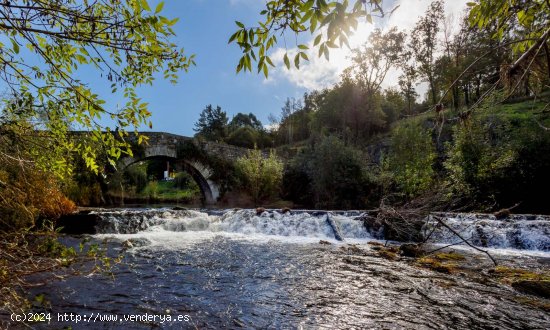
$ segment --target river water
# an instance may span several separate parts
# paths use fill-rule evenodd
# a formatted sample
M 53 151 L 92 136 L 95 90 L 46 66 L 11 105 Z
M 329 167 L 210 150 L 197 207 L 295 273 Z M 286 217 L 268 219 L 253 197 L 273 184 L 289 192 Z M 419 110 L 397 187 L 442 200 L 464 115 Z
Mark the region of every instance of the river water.
M 408 261 L 390 261 L 379 257 L 368 242 L 374 240 L 355 211 L 330 215 L 344 241 L 336 241 L 334 231 L 323 212 L 295 212 L 291 215 L 269 210 L 258 216 L 253 210 L 213 211 L 209 212 L 162 210 L 115 210 L 99 212 L 98 233 L 90 237 L 91 241 L 105 244 L 112 254 L 123 254 L 123 262 L 113 268 L 113 275 L 70 276 L 33 290 L 33 294 L 43 294 L 52 306 L 46 309 L 53 316 L 50 325 L 40 324 L 36 328 L 102 328 L 146 329 L 155 328 L 178 329 L 258 328 L 289 329 L 505 329 L 550 329 L 550 315 L 545 311 L 522 303 L 518 298 L 523 296 L 510 287 L 494 281 L 477 281 L 467 276 L 444 274 L 421 268 Z M 528 225 L 522 234 L 526 244 L 517 247 L 517 227 L 497 224 L 501 241 L 481 239 L 476 243 L 488 245 L 495 257 L 504 263 L 547 264 L 550 257 L 546 219 L 538 219 L 537 230 Z M 120 321 L 124 315 L 158 315 L 156 320 Z M 73 313 L 82 317 L 79 323 L 60 320 L 56 313 Z M 490 264 L 487 258 L 469 251 L 481 268 Z M 117 315 L 117 322 L 100 322 L 96 316 Z M 443 232 L 432 236 L 444 243 L 453 242 Z M 471 231 L 472 223 L 466 222 L 462 232 L 478 235 L 480 230 Z M 456 217 L 448 217 L 453 225 L 460 230 Z M 67 236 L 69 244 L 75 244 L 80 240 Z M 180 314 L 184 320 L 174 320 Z

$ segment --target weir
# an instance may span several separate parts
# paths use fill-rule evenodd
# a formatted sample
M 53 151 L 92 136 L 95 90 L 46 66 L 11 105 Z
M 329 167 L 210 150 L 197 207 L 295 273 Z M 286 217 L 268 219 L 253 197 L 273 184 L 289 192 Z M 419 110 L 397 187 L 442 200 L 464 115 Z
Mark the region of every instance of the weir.
M 334 241 L 384 239 L 384 228 L 369 228 L 368 222 L 363 221 L 362 211 L 313 211 L 301 210 L 283 213 L 276 210 L 268 210 L 258 215 L 255 210 L 248 209 L 230 210 L 215 210 L 127 209 L 95 211 L 87 215 L 88 222 L 86 228 L 93 228 L 93 233 L 106 234 L 134 234 L 154 231 L 173 232 L 186 232 L 201 231 L 215 233 L 238 234 L 250 236 L 258 235 L 303 238 L 315 238 Z M 433 213 L 472 244 L 481 247 L 550 251 L 550 216 L 520 215 L 512 215 L 508 219 L 498 220 L 491 214 Z M 425 237 L 429 237 L 428 243 L 452 245 L 458 245 L 462 240 L 429 216 L 422 231 Z M 83 222 L 72 218 L 72 221 L 63 223 L 70 230 L 72 224 Z

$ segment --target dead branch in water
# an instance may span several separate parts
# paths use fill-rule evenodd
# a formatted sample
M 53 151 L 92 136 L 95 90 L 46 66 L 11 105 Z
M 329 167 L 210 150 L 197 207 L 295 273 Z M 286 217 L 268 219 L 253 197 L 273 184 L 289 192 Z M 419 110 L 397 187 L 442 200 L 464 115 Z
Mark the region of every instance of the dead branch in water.
M 491 260 L 494 264 L 496 266 L 498 265 L 496 261 L 491 254 L 487 251 L 479 248 L 470 243 L 468 240 L 463 237 L 456 231 L 444 222 L 439 216 L 433 215 L 432 214 L 432 218 L 436 220 L 440 224 L 446 228 L 450 231 L 462 241 L 472 248 L 478 251 L 485 253 Z
M 386 204 L 386 198 L 383 199 L 378 209 L 372 211 L 375 215 L 366 215 L 365 221 L 368 221 L 370 226 L 375 229 L 383 227 L 386 240 L 410 241 L 419 241 L 420 245 L 425 244 L 437 228 L 433 228 L 426 237 L 422 237 L 421 230 L 429 219 L 432 211 L 438 209 L 444 209 L 448 205 L 440 192 L 433 194 L 428 194 L 412 200 L 400 206 L 394 206 Z M 439 224 L 447 229 L 454 235 L 460 239 L 460 242 L 451 244 L 428 253 L 430 254 L 448 247 L 464 243 L 474 249 L 487 255 L 496 266 L 497 262 L 489 252 L 473 245 L 469 240 L 465 238 L 459 233 L 444 222 L 442 218 L 431 214 L 431 218 L 436 220 Z

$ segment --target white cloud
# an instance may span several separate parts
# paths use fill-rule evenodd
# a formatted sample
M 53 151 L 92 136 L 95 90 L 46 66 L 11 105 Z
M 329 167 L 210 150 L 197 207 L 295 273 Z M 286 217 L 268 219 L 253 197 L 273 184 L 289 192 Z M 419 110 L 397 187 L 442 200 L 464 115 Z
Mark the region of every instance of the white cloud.
M 305 51 L 310 61 L 301 61 L 299 71 L 293 67 L 288 71 L 284 65 L 283 58 L 286 51 L 284 48 L 278 48 L 272 53 L 271 57 L 277 68 L 272 69 L 271 77 L 265 83 L 272 83 L 276 82 L 280 79 L 285 79 L 297 86 L 305 88 L 309 90 L 320 89 L 331 86 L 338 81 L 343 70 L 351 64 L 350 56 L 352 51 L 346 47 L 330 49 L 330 59 L 328 62 L 324 56 L 318 58 L 318 48 L 313 48 L 313 39 L 306 44 L 311 48 Z M 351 49 L 358 47 L 366 41 L 370 33 L 374 30 L 374 25 L 365 23 L 360 25 L 355 33 L 349 40 Z M 288 55 L 292 64 L 295 55 L 298 51 L 297 47 L 288 50 Z
M 317 55 L 318 48 L 312 49 L 314 35 L 307 44 L 311 47 L 306 52 L 310 60 L 309 62 L 302 62 L 299 71 L 294 68 L 288 70 L 284 67 L 283 58 L 286 48 L 277 48 L 271 55 L 272 59 L 276 66 L 270 73 L 270 78 L 264 82 L 268 84 L 275 83 L 281 80 L 286 80 L 297 86 L 311 90 L 329 87 L 337 82 L 343 70 L 351 64 L 351 50 L 344 46 L 343 48 L 331 49 L 330 56 L 330 61 L 326 61 L 324 57 L 320 58 Z M 353 36 L 349 40 L 352 49 L 357 47 L 366 42 L 369 34 L 377 27 L 385 29 L 396 26 L 401 30 L 410 31 L 421 16 L 425 13 L 432 1 L 428 0 L 398 0 L 387 8 L 397 8 L 390 17 L 374 24 L 362 22 Z M 451 15 L 455 18 L 452 23 L 453 33 L 458 30 L 460 21 L 468 0 L 445 0 L 445 7 L 446 15 Z M 382 87 L 396 86 L 400 72 L 393 68 L 388 74 Z M 297 48 L 290 48 L 288 52 L 291 62 L 297 52 Z

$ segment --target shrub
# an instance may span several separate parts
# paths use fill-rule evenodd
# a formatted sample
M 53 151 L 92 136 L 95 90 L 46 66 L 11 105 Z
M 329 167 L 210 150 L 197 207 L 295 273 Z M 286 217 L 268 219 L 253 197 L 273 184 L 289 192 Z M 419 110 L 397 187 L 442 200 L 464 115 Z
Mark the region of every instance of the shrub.
M 522 202 L 521 206 L 530 211 L 546 212 L 550 209 L 540 191 L 545 191 L 550 184 L 550 135 L 538 126 L 535 114 L 511 109 L 501 109 L 489 109 L 466 125 L 458 126 L 454 128 L 454 143 L 448 146 L 448 158 L 444 164 L 447 171 L 447 182 L 451 196 L 455 199 L 462 199 L 477 207 L 488 208 L 510 207 L 517 202 Z
M 236 160 L 236 168 L 239 174 L 241 187 L 251 196 L 256 205 L 261 201 L 272 197 L 279 193 L 283 172 L 283 165 L 281 161 L 277 156 L 274 151 L 271 151 L 269 157 L 264 158 L 261 150 L 255 149 L 249 151 L 247 155 Z
M 0 170 L 0 194 L 2 197 L 0 200 L 0 231 L 8 232 L 35 226 L 39 218 L 56 219 L 62 215 L 73 212 L 76 208 L 73 202 L 67 199 L 62 193 L 56 180 L 46 173 L 31 166 L 27 166 L 23 172 L 18 166 L 10 166 L 10 164 L 3 164 L 7 165 L 4 169 Z
M 330 136 L 324 138 L 311 148 L 297 155 L 292 161 L 286 171 L 285 182 L 298 181 L 291 183 L 289 187 L 285 187 L 286 191 L 292 191 L 297 185 L 300 192 L 292 193 L 287 192 L 287 195 L 292 196 L 293 201 L 306 204 L 311 203 L 314 207 L 327 208 L 361 208 L 365 206 L 366 198 L 372 187 L 365 170 L 367 166 L 362 158 L 360 152 L 351 147 L 347 146 L 337 137 Z
M 410 197 L 418 195 L 430 188 L 433 183 L 435 173 L 433 167 L 436 157 L 435 147 L 431 135 L 431 131 L 421 127 L 419 123 L 411 122 L 405 122 L 394 129 L 392 133 L 391 145 L 389 153 L 387 157 L 382 163 L 383 170 L 390 173 L 393 181 L 400 190 Z

